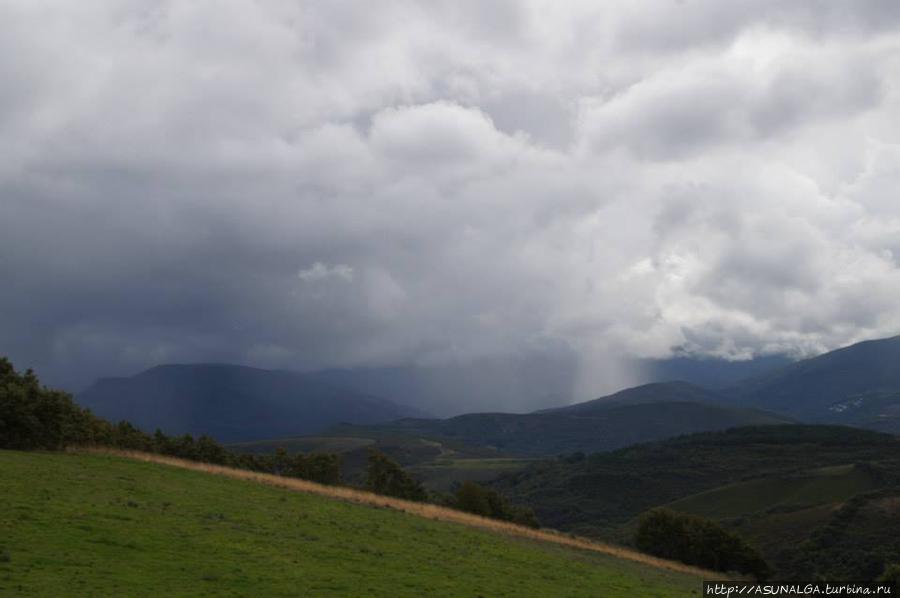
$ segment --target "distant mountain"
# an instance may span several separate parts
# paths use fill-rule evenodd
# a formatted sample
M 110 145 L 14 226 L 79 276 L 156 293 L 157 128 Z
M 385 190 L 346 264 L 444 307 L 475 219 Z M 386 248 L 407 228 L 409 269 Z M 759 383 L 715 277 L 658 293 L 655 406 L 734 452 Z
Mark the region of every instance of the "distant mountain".
M 702 431 L 722 430 L 738 426 L 786 424 L 789 420 L 761 411 L 673 399 L 629 404 L 625 402 L 608 406 L 594 406 L 570 413 L 566 409 L 528 414 L 486 413 L 468 414 L 442 420 L 409 419 L 372 426 L 342 426 L 329 432 L 336 435 L 360 437 L 375 437 L 388 434 L 457 441 L 474 446 L 489 447 L 505 453 L 527 456 L 545 456 L 565 453 L 606 451 L 638 443 Z
M 421 415 L 423 413 L 379 397 L 337 387 L 296 373 L 222 364 L 200 364 L 196 365 L 165 365 L 156 367 L 131 377 L 102 379 L 75 397 L 78 402 L 103 417 L 115 421 L 125 419 L 148 431 L 159 428 L 170 434 L 209 434 L 224 443 L 314 433 L 342 422 L 363 424 Z
M 737 404 L 756 407 L 813 422 L 843 423 L 900 432 L 900 336 L 891 338 L 863 342 L 789 365 L 764 375 L 751 378 L 724 391 Z
M 449 417 L 466 413 L 493 411 L 524 413 L 539 409 L 560 407 L 578 398 L 575 383 L 583 366 L 578 355 L 570 351 L 549 351 L 502 357 L 484 358 L 459 363 L 323 370 L 309 373 L 315 379 L 349 389 L 391 398 L 404 403 L 417 405 L 442 417 Z M 711 389 L 724 388 L 746 378 L 769 372 L 792 362 L 782 355 L 760 357 L 743 361 L 683 356 L 664 359 L 647 359 L 623 358 L 617 368 L 628 374 L 624 377 L 632 384 L 645 384 L 680 380 Z
M 752 359 L 738 361 L 692 356 L 677 356 L 664 359 L 640 359 L 636 361 L 640 381 L 648 383 L 678 380 L 686 381 L 705 388 L 720 389 L 728 387 L 750 377 L 762 375 L 790 364 L 794 361 L 784 355 L 758 356 Z

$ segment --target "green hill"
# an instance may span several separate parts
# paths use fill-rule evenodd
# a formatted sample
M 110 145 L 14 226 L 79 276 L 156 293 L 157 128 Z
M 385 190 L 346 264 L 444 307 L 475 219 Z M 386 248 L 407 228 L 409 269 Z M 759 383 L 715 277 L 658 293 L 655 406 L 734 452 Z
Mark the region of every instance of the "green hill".
M 731 484 L 800 475 L 814 468 L 860 464 L 870 468 L 880 485 L 893 484 L 900 468 L 900 438 L 864 430 L 832 426 L 787 425 L 743 428 L 698 434 L 630 447 L 581 459 L 560 459 L 536 463 L 524 470 L 502 477 L 495 486 L 517 503 L 532 506 L 542 522 L 549 526 L 589 535 L 608 535 L 643 511 Z
M 0 595 L 33 596 L 157 596 L 161 595 L 306 596 L 552 596 L 685 596 L 699 591 L 699 579 L 636 562 L 410 515 L 193 471 L 101 455 L 42 454 L 0 451 L 0 486 L 4 502 L 0 515 Z
M 517 503 L 531 505 L 542 522 L 555 528 L 626 542 L 634 536 L 638 517 L 650 508 L 662 507 L 704 517 L 738 533 L 761 552 L 775 572 L 774 579 L 875 579 L 887 564 L 900 560 L 900 543 L 892 539 L 900 522 L 900 438 L 860 429 L 830 426 L 791 425 L 733 429 L 725 432 L 699 434 L 626 448 L 611 453 L 538 462 L 521 471 L 501 477 L 494 486 Z
M 688 497 L 665 505 L 669 509 L 703 516 L 737 532 L 762 552 L 780 578 L 872 579 L 880 574 L 885 565 L 900 559 L 900 540 L 895 532 L 900 526 L 900 488 L 884 486 L 884 481 L 869 468 L 861 465 L 847 465 L 815 469 L 791 476 L 779 476 L 730 485 Z M 626 529 L 636 528 L 636 522 L 631 522 Z
M 898 480 L 865 462 L 818 468 L 727 485 L 669 503 L 664 507 L 712 519 L 737 532 L 763 553 L 779 577 L 786 578 L 871 579 L 878 576 L 885 565 L 900 559 L 900 540 L 895 532 L 900 528 L 900 489 L 895 485 Z M 633 520 L 625 529 L 637 528 Z

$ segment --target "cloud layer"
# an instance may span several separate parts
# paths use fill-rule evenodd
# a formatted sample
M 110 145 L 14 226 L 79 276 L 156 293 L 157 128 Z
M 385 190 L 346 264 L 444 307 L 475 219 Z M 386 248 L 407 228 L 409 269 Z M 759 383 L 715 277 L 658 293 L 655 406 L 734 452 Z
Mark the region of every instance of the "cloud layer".
M 890 0 L 816 3 L 705 0 L 565 3 L 513 1 L 349 3 L 218 1 L 63 3 L 22 0 L 0 5 L 0 276 L 0 348 L 22 365 L 38 366 L 56 383 L 80 385 L 99 375 L 128 372 L 161 362 L 219 360 L 292 368 L 446 362 L 536 351 L 574 351 L 584 360 L 586 394 L 618 385 L 622 375 L 605 366 L 613 356 L 660 357 L 676 346 L 683 352 L 739 358 L 775 352 L 810 354 L 861 339 L 900 333 L 900 4 Z

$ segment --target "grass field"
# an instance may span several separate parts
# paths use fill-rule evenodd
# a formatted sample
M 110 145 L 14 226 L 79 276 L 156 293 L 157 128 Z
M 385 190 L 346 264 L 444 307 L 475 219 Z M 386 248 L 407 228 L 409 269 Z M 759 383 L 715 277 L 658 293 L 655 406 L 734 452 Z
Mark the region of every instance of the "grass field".
M 527 459 L 507 458 L 490 458 L 482 459 L 473 458 L 469 459 L 442 459 L 419 465 L 408 467 L 408 471 L 425 484 L 429 489 L 441 492 L 448 492 L 452 491 L 454 484 L 466 481 L 472 481 L 482 483 L 490 481 L 502 474 L 522 469 L 534 460 Z
M 730 485 L 694 495 L 666 505 L 673 509 L 713 519 L 724 519 L 765 513 L 774 509 L 795 510 L 844 501 L 859 493 L 877 488 L 879 484 L 869 472 L 850 464 L 846 465 L 814 469 L 801 474 L 768 478 Z
M 159 595 L 274 596 L 684 596 L 699 593 L 699 576 L 605 555 L 365 505 L 175 467 L 98 454 L 46 454 L 0 451 L 0 494 L 4 501 L 0 514 L 0 595 L 33 596 L 154 596 Z

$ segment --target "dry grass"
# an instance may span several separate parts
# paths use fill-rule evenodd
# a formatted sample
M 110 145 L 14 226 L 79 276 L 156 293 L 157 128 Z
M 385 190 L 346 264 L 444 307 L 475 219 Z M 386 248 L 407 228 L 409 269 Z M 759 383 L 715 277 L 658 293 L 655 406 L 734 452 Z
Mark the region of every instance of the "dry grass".
M 346 487 L 324 485 L 304 480 L 197 462 L 150 453 L 102 448 L 78 448 L 73 452 L 110 455 L 171 466 L 216 475 L 254 482 L 285 489 L 318 495 L 363 505 L 393 509 L 420 517 L 461 524 L 503 534 L 595 552 L 648 565 L 654 567 L 697 576 L 706 579 L 722 578 L 721 574 L 659 558 L 618 546 L 598 542 L 579 537 L 550 530 L 537 530 L 507 522 L 490 519 L 440 506 L 403 500 Z

